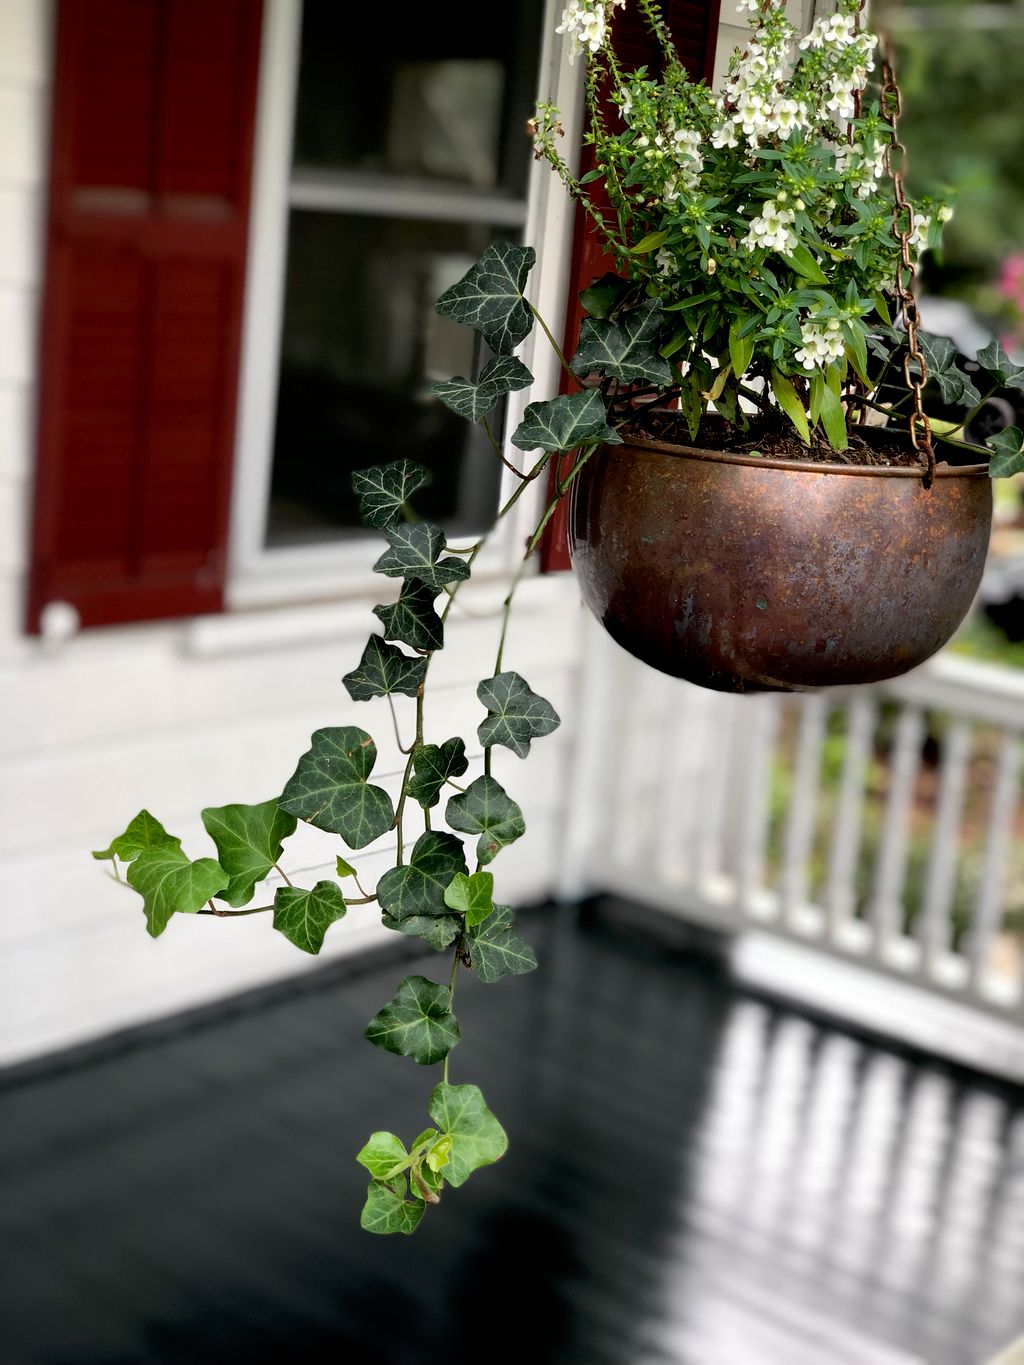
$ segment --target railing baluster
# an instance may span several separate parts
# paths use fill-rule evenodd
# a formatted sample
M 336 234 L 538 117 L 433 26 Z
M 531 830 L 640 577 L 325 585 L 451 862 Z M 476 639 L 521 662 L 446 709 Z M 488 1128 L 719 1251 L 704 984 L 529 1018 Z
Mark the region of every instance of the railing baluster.
M 915 929 L 922 952 L 922 972 L 929 977 L 934 976 L 938 962 L 948 953 L 952 944 L 951 910 L 953 905 L 964 794 L 972 731 L 966 721 L 952 721 L 943 743 L 940 784 L 930 850 L 929 863 L 921 910 Z
M 695 843 L 694 848 L 698 887 L 707 885 L 720 871 L 728 782 L 734 738 L 736 710 L 738 698 L 725 695 L 715 695 L 707 711 L 703 738 L 705 762 L 701 786 L 696 793 L 693 828 Z
M 781 916 L 783 924 L 794 928 L 794 922 L 808 902 L 808 867 L 813 847 L 814 829 L 826 718 L 826 703 L 820 695 L 811 695 L 803 698 L 793 779 L 792 796 L 785 832 L 781 889 Z
M 1019 783 L 1020 735 L 1013 733 L 1004 733 L 999 751 L 996 777 L 988 820 L 988 830 L 981 881 L 968 935 L 966 952 L 969 968 L 968 988 L 982 994 L 990 971 L 993 945 L 1002 920 L 1002 901 L 1007 853 L 1016 810 Z
M 873 930 L 875 954 L 882 958 L 892 957 L 889 951 L 898 936 L 902 917 L 901 897 L 904 883 L 908 845 L 908 828 L 924 732 L 924 717 L 916 707 L 907 706 L 900 712 L 891 763 L 889 792 L 885 810 L 884 827 L 875 870 L 875 877 L 869 917 Z
M 827 929 L 829 940 L 836 940 L 853 917 L 855 908 L 855 877 L 860 844 L 866 781 L 878 709 L 871 695 L 858 694 L 848 704 L 845 752 L 832 836 L 826 893 Z
M 748 701 L 745 712 L 740 747 L 745 759 L 745 771 L 737 805 L 735 860 L 735 905 L 745 917 L 757 916 L 757 901 L 764 885 L 765 848 L 770 816 L 769 788 L 771 764 L 780 720 L 780 704 L 778 696 L 766 695 Z

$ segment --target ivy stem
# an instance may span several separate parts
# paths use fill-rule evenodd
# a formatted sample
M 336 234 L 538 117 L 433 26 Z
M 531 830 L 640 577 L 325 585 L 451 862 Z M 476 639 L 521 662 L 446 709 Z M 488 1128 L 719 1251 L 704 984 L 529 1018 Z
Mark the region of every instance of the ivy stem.
M 524 300 L 547 338 L 566 374 L 579 386 L 579 381 L 573 372 L 561 348 L 555 339 L 544 319 L 533 303 L 528 300 Z
M 449 1011 L 451 1008 L 454 998 L 461 952 L 465 933 L 464 927 L 459 933 L 456 939 L 453 952 L 452 965 L 448 982 L 449 996 Z M 446 1086 L 449 1082 L 449 1055 L 446 1054 L 443 1063 L 443 1081 Z
M 388 692 L 387 699 L 391 715 L 396 744 L 400 752 L 409 755 L 412 749 L 405 747 L 402 743 L 397 718 L 392 695 Z
M 416 729 L 414 741 L 410 748 L 402 751 L 409 753 L 402 780 L 400 793 L 393 826 L 396 830 L 397 866 L 402 866 L 404 861 L 403 819 L 408 793 L 408 786 L 416 753 L 423 743 L 424 682 L 421 682 L 417 690 L 416 699 Z M 428 666 L 433 653 L 428 653 L 426 657 Z
M 288 887 L 292 887 L 293 883 L 278 863 L 274 863 L 274 867 Z
M 504 466 L 511 472 L 524 481 L 528 476 L 514 464 L 506 458 L 499 442 L 496 438 L 490 426 L 486 415 L 480 420 L 492 447 Z
M 222 910 L 214 908 L 212 900 L 208 902 L 209 908 L 200 909 L 196 913 L 200 915 L 210 915 L 218 917 L 237 917 L 273 911 L 275 907 L 271 905 L 234 910 Z

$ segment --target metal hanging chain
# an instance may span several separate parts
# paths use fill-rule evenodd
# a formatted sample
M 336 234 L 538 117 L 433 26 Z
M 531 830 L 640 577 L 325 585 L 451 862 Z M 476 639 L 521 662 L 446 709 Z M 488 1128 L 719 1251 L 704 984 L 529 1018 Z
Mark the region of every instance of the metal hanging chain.
M 928 376 L 926 363 L 918 343 L 919 311 L 913 292 L 915 270 L 909 243 L 914 230 L 914 211 L 905 194 L 903 166 L 906 150 L 899 138 L 898 120 L 902 112 L 901 96 L 896 82 L 888 40 L 880 37 L 879 53 L 882 73 L 881 114 L 890 127 L 891 139 L 885 154 L 885 166 L 892 179 L 894 193 L 893 216 L 893 233 L 900 245 L 900 259 L 896 271 L 895 286 L 907 335 L 908 348 L 903 360 L 903 375 L 908 390 L 913 394 L 914 405 L 908 421 L 910 439 L 923 464 L 923 486 L 930 489 L 934 480 L 936 461 L 929 420 L 923 411 L 922 392 Z M 916 361 L 916 375 L 911 369 Z

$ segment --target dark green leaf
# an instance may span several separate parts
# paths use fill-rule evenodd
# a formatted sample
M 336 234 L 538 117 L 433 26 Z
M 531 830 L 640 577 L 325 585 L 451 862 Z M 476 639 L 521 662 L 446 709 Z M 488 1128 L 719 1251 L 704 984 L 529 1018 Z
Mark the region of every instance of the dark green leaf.
M 540 448 L 548 452 L 568 451 L 583 443 L 602 441 L 610 444 L 621 443 L 621 437 L 608 425 L 604 400 L 597 389 L 586 389 L 578 393 L 528 405 L 523 420 L 511 438 L 517 448 L 527 451 Z
M 426 670 L 426 660 L 409 656 L 398 648 L 373 635 L 369 638 L 357 667 L 341 679 L 353 701 L 361 701 L 392 694 L 404 694 L 414 698 L 423 682 Z
M 507 1150 L 507 1137 L 499 1122 L 487 1107 L 480 1089 L 473 1085 L 452 1086 L 441 1082 L 432 1093 L 429 1105 L 429 1116 L 442 1132 L 452 1138 L 452 1144 L 444 1176 L 455 1187 L 461 1186 L 474 1170 L 498 1160 Z
M 414 846 L 408 863 L 384 873 L 377 885 L 377 894 L 381 909 L 398 925 L 409 916 L 439 916 L 451 921 L 444 899 L 445 891 L 455 874 L 467 871 L 462 841 L 450 833 L 432 830 L 421 835 Z
M 393 604 L 376 606 L 373 610 L 383 624 L 386 638 L 399 640 L 417 649 L 427 652 L 443 648 L 444 636 L 443 622 L 433 605 L 438 593 L 414 577 L 404 581 L 398 600 Z
M 574 373 L 583 376 L 595 371 L 628 382 L 646 379 L 654 383 L 668 385 L 672 379 L 671 369 L 658 350 L 658 336 L 664 324 L 664 317 L 657 303 L 649 301 L 623 315 L 616 321 L 585 319 L 582 323 L 579 346 L 571 366 Z
M 441 789 L 449 778 L 461 776 L 468 768 L 464 742 L 461 738 L 455 737 L 446 741 L 440 746 L 426 744 L 417 748 L 414 756 L 412 776 L 408 786 L 408 794 L 427 810 L 438 803 Z
M 500 240 L 488 246 L 479 260 L 460 281 L 442 294 L 435 307 L 439 314 L 471 327 L 478 332 L 497 355 L 509 355 L 533 327 L 533 315 L 523 296 L 527 277 L 537 257 L 532 247 L 521 247 Z
M 510 907 L 494 906 L 494 913 L 472 932 L 468 944 L 472 967 L 484 983 L 491 983 L 505 976 L 524 974 L 535 969 L 538 963 L 532 949 L 522 938 L 515 927 L 515 917 Z
M 286 786 L 279 804 L 286 810 L 320 829 L 339 834 L 352 849 L 362 848 L 390 829 L 395 818 L 391 798 L 382 788 L 369 784 L 368 779 L 376 760 L 376 746 L 368 733 L 356 727 L 328 727 L 313 733 L 310 750 L 299 760 L 298 767 Z
M 423 1066 L 439 1063 L 460 1040 L 459 1024 L 451 1010 L 451 994 L 448 988 L 417 975 L 406 977 L 401 983 L 394 999 L 371 1020 L 365 1032 L 366 1039 L 376 1046 L 399 1055 L 408 1056 Z
M 174 913 L 194 913 L 229 883 L 228 873 L 213 859 L 203 858 L 193 863 L 177 845 L 167 845 L 140 852 L 129 867 L 126 875 L 128 883 L 143 896 L 148 933 L 155 938 L 161 934 Z
M 606 273 L 579 294 L 579 300 L 586 312 L 593 318 L 608 319 L 634 288 L 628 281 L 613 273 Z
M 533 382 L 533 376 L 521 361 L 512 356 L 497 356 L 487 365 L 476 383 L 460 377 L 432 384 L 432 391 L 445 405 L 462 417 L 472 422 L 477 422 L 491 411 L 503 397 L 512 392 L 521 390 Z
M 488 917 L 494 909 L 493 900 L 494 879 L 492 873 L 478 872 L 471 875 L 458 873 L 445 891 L 445 902 L 448 908 L 465 916 L 465 923 L 469 927 L 480 923 Z
M 373 1133 L 356 1157 L 356 1161 L 365 1167 L 375 1180 L 395 1179 L 400 1172 L 396 1172 L 395 1168 L 409 1162 L 409 1154 L 401 1140 L 396 1135 L 386 1131 L 379 1131 Z
M 360 1221 L 361 1228 L 369 1232 L 379 1234 L 401 1233 L 412 1234 L 425 1212 L 426 1205 L 422 1201 L 407 1202 L 399 1190 L 373 1181 L 369 1186 Z
M 477 688 L 477 696 L 488 710 L 488 715 L 478 728 L 478 737 L 485 748 L 500 743 L 521 758 L 528 756 L 532 739 L 551 733 L 560 723 L 559 717 L 550 703 L 532 691 L 524 679 L 512 670 L 481 682 Z
M 357 471 L 352 476 L 352 486 L 360 501 L 360 517 L 364 524 L 384 531 L 400 519 L 403 506 L 417 489 L 429 482 L 431 476 L 424 467 L 410 460 L 405 459 Z
M 635 255 L 647 254 L 663 246 L 668 239 L 670 232 L 667 228 L 647 233 L 630 251 Z
M 216 845 L 219 864 L 230 875 L 230 881 L 218 898 L 235 907 L 245 905 L 253 896 L 256 882 L 263 880 L 281 857 L 283 840 L 295 832 L 296 817 L 282 809 L 275 799 L 256 805 L 235 804 L 217 808 L 207 808 L 200 812 L 204 826 Z
M 124 862 L 129 862 L 145 851 L 167 847 L 180 847 L 181 840 L 167 833 L 163 826 L 146 810 L 142 810 L 131 821 L 123 833 L 115 838 L 106 850 L 92 852 L 92 857 L 99 860 L 118 858 Z
M 829 384 L 822 385 L 820 418 L 830 444 L 834 450 L 841 451 L 847 449 L 848 441 L 845 413 L 840 398 Z
M 398 920 L 386 912 L 382 916 L 382 925 L 386 928 L 421 940 L 433 951 L 440 952 L 450 947 L 457 937 L 461 928 L 459 920 L 451 914 L 435 915 L 410 915 Z
M 929 378 L 937 383 L 944 403 L 971 409 L 981 401 L 981 395 L 969 378 L 955 363 L 957 353 L 955 345 L 947 338 L 919 332 L 918 342 L 927 366 Z M 912 369 L 916 372 L 918 368 L 915 362 Z
M 347 909 L 341 889 L 333 882 L 322 880 L 316 883 L 311 891 L 295 887 L 282 887 L 277 890 L 274 903 L 273 926 L 301 950 L 314 955 L 320 953 L 326 932 L 330 925 L 344 917 Z
M 802 442 L 807 446 L 811 442 L 807 414 L 791 380 L 773 366 L 771 376 L 771 387 L 777 401 L 795 427 Z
M 445 821 L 453 828 L 462 832 L 480 835 L 477 846 L 478 861 L 483 865 L 489 863 L 502 847 L 512 843 L 525 833 L 525 822 L 520 808 L 493 777 L 486 775 L 473 781 L 465 792 L 452 797 L 446 809 Z
M 1007 354 L 998 339 L 994 339 L 982 350 L 978 352 L 977 361 L 994 378 L 998 385 L 1024 392 L 1024 367 L 1015 363 Z
M 986 440 L 993 453 L 989 466 L 989 473 L 992 478 L 1007 477 L 1024 472 L 1024 451 L 1021 446 L 1024 441 L 1021 430 L 1015 427 L 1009 427 Z
M 373 571 L 393 577 L 415 578 L 438 592 L 447 584 L 469 578 L 469 568 L 463 560 L 454 557 L 440 558 L 445 548 L 445 535 L 441 528 L 429 522 L 420 522 L 413 524 L 398 524 L 384 531 L 391 547 L 377 560 Z

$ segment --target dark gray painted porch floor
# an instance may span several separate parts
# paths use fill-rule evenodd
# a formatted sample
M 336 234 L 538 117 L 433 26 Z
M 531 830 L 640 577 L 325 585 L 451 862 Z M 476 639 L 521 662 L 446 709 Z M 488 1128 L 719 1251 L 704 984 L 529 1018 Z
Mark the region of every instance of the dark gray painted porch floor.
M 451 1365 L 524 1359 L 534 1365 L 974 1365 L 1024 1327 L 1024 1096 L 991 1081 L 862 1038 L 740 990 L 712 960 L 663 941 L 626 906 L 592 912 L 540 911 L 523 918 L 542 958 L 542 972 L 487 988 L 465 978 L 458 1003 L 467 1039 L 452 1055 L 452 1081 L 478 1080 L 513 1137 L 509 1157 L 452 1193 L 411 1239 L 369 1237 L 356 1227 L 364 1180 L 352 1158 L 371 1125 L 413 1135 L 435 1074 L 369 1048 L 359 1033 L 399 979 L 394 956 L 332 966 L 311 977 L 2 1077 L 0 1145 L 0 1359 L 3 1365 L 205 1365 L 227 1361 L 393 1365 Z M 437 972 L 437 960 L 400 969 Z

